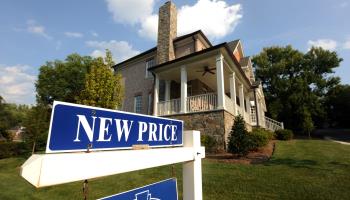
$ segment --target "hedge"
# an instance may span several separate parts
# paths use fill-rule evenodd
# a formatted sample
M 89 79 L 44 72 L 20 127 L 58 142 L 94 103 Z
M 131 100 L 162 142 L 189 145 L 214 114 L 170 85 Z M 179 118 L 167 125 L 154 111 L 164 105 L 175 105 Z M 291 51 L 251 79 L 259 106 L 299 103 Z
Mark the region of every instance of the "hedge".
M 0 142 L 0 159 L 12 157 L 16 156 L 20 156 L 27 155 L 30 153 L 30 149 L 26 143 L 22 142 Z
M 291 130 L 287 129 L 281 129 L 276 131 L 275 130 L 276 138 L 279 140 L 291 140 L 293 137 L 293 132 Z

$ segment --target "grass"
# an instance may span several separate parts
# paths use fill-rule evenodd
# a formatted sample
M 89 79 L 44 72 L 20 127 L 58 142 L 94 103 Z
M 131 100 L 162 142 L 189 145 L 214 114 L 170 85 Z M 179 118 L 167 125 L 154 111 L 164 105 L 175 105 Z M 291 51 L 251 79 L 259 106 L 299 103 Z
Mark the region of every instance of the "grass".
M 350 146 L 334 143 L 329 141 L 315 140 L 294 140 L 292 141 L 279 141 L 276 145 L 276 150 L 271 160 L 263 164 L 255 165 L 250 165 L 223 163 L 210 160 L 203 160 L 203 189 L 204 199 L 209 200 L 254 199 L 349 199 L 350 195 Z M 0 160 L 0 199 L 4 200 L 9 199 L 82 199 L 82 181 L 73 183 L 38 189 L 36 189 L 19 176 L 19 167 L 26 160 L 23 158 L 10 158 Z M 90 180 L 89 185 L 89 199 L 94 199 L 117 193 L 154 182 L 171 177 L 171 166 L 156 168 L 117 175 Z M 178 180 L 180 198 L 181 200 L 182 180 L 181 165 L 176 165 L 175 167 Z

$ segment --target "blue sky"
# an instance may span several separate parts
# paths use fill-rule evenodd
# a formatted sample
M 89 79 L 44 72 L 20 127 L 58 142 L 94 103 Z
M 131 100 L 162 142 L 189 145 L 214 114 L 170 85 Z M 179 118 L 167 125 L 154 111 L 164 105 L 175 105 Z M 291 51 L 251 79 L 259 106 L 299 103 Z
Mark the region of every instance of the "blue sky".
M 163 4 L 166 0 L 93 0 L 89 1 L 79 0 L 72 1 L 66 0 L 55 1 L 37 0 L 28 1 L 10 0 L 1 0 L 0 5 L 0 93 L 8 102 L 35 104 L 35 89 L 34 85 L 39 67 L 47 61 L 58 59 L 63 59 L 69 54 L 76 52 L 82 55 L 88 55 L 97 56 L 102 55 L 105 48 L 111 49 L 117 62 L 155 46 L 157 19 L 157 13 L 159 6 Z M 310 0 L 306 1 L 298 0 L 289 1 L 275 0 L 231 0 L 227 1 L 209 0 L 173 0 L 179 10 L 178 31 L 181 35 L 201 28 L 214 44 L 240 38 L 243 43 L 245 55 L 254 55 L 260 52 L 263 47 L 274 45 L 290 45 L 302 51 L 307 51 L 311 45 L 323 47 L 337 52 L 344 60 L 336 71 L 335 75 L 340 76 L 343 84 L 350 84 L 350 21 L 350 0 Z

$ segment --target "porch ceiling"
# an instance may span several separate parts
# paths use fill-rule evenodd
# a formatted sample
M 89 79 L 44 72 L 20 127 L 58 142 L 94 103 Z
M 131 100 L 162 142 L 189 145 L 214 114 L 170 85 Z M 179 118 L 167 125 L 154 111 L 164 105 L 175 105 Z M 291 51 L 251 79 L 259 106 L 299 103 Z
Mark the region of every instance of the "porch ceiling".
M 217 90 L 216 69 L 212 70 L 215 74 L 207 73 L 204 76 L 203 73 L 204 67 L 208 66 L 210 68 L 216 68 L 216 55 L 214 55 L 207 57 L 203 57 L 187 63 L 180 66 L 175 66 L 161 72 L 158 72 L 159 78 L 162 80 L 171 80 L 176 82 L 179 83 L 181 82 L 181 66 L 186 66 L 187 72 L 187 79 L 188 81 L 197 79 L 204 83 L 213 90 L 215 91 Z M 230 69 L 229 68 L 225 62 L 224 63 L 224 78 L 225 92 L 227 93 L 230 91 L 229 86 Z

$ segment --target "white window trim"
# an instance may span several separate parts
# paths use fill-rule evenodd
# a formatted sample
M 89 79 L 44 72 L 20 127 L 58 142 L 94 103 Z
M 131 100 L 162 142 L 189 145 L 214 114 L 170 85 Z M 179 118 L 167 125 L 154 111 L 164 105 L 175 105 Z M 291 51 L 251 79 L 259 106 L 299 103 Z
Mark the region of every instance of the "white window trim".
M 142 95 L 136 95 L 138 96 L 134 96 L 134 112 L 137 113 L 142 113 Z M 141 100 L 140 104 L 141 102 L 141 108 L 140 112 L 137 112 L 136 107 L 137 109 L 137 99 L 139 96 Z

